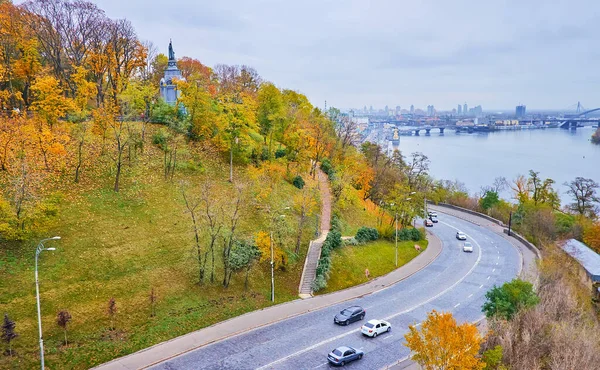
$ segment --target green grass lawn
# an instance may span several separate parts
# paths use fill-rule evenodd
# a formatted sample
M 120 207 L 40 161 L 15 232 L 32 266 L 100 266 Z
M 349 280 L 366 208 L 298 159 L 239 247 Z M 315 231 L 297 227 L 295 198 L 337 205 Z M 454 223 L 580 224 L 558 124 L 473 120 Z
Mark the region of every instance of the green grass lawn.
M 241 314 L 271 305 L 270 300 L 270 271 L 267 262 L 256 264 L 251 271 L 249 289 L 244 290 L 244 273 L 235 274 L 228 289 L 222 287 L 222 261 L 219 248 L 215 256 L 216 282 L 198 285 L 193 233 L 190 217 L 185 211 L 178 180 L 185 180 L 192 186 L 198 184 L 206 173 L 181 171 L 173 183 L 163 180 L 160 156 L 155 156 L 157 161 L 126 169 L 120 193 L 111 192 L 111 177 L 107 174 L 103 184 L 83 188 L 75 186 L 61 200 L 59 220 L 48 236 L 60 235 L 63 239 L 47 243 L 47 247 L 56 247 L 56 251 L 42 253 L 39 264 L 42 319 L 48 369 L 84 369 Z M 0 313 L 7 313 L 16 323 L 15 331 L 20 335 L 12 343 L 14 357 L 0 355 L 0 369 L 31 369 L 39 367 L 39 358 L 34 276 L 34 254 L 36 239 L 20 244 L 3 245 L 0 249 Z M 306 224 L 300 256 L 291 256 L 285 271 L 276 271 L 276 304 L 295 299 L 309 240 L 314 234 L 315 220 L 312 216 Z M 258 230 L 268 230 L 269 218 L 252 201 L 243 208 L 238 232 L 241 237 L 251 238 Z M 282 180 L 276 192 L 273 209 L 282 209 L 299 190 Z M 69 345 L 63 346 L 63 331 L 56 323 L 56 314 L 63 309 L 69 310 L 73 318 L 68 329 Z M 227 180 L 227 172 L 220 170 L 221 175 L 216 175 L 215 196 L 233 194 L 232 186 Z M 292 230 L 287 238 L 291 242 L 284 248 L 292 250 L 297 221 L 297 216 L 293 208 L 288 211 L 285 229 Z M 108 301 L 113 296 L 116 302 L 115 330 L 109 330 L 110 322 L 107 312 Z M 155 317 L 150 317 L 149 295 L 153 287 L 158 297 Z
M 357 246 L 344 246 L 332 252 L 332 266 L 330 276 L 327 287 L 318 293 L 321 294 L 332 292 L 354 286 L 368 281 L 365 275 L 365 269 L 369 268 L 371 279 L 387 274 L 395 269 L 395 246 L 394 242 L 380 239 L 380 240 Z M 413 246 L 416 244 L 420 245 L 423 251 L 427 246 L 428 242 L 424 240 L 419 242 L 407 241 L 398 243 L 398 266 L 402 266 L 414 258 L 419 254 Z

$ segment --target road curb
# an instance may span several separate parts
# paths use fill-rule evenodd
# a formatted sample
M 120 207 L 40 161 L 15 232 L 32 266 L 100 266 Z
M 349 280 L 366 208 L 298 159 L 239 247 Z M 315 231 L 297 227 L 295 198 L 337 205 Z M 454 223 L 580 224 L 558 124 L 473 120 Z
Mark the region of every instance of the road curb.
M 407 265 L 402 266 L 385 275 L 376 278 L 372 280 L 346 289 L 317 296 L 305 299 L 297 299 L 246 313 L 214 324 L 198 330 L 154 345 L 136 352 L 115 359 L 91 368 L 99 370 L 108 370 L 117 369 L 121 370 L 144 369 L 151 367 L 190 352 L 216 343 L 243 334 L 289 319 L 317 310 L 323 309 L 354 299 L 359 298 L 382 291 L 406 279 L 427 267 L 438 258 L 443 249 L 443 245 L 438 237 L 428 231 L 427 234 L 436 239 L 440 246 L 436 254 L 422 266 L 405 276 L 392 282 L 378 286 L 377 281 L 401 269 Z M 151 363 L 129 367 L 119 362 L 132 357 L 141 355 L 146 352 L 165 344 L 172 343 L 177 340 L 182 340 L 184 337 L 193 335 L 199 331 L 213 328 L 218 325 L 222 325 L 234 320 L 239 319 L 251 314 L 275 307 L 279 307 L 300 302 L 308 302 L 312 299 L 316 299 L 358 288 L 368 284 L 373 284 L 373 290 L 365 293 L 361 293 L 333 302 L 327 303 L 322 306 L 310 308 L 293 314 L 284 316 L 272 321 L 234 332 L 230 334 L 178 352 Z M 409 263 L 415 260 L 418 256 L 409 262 Z

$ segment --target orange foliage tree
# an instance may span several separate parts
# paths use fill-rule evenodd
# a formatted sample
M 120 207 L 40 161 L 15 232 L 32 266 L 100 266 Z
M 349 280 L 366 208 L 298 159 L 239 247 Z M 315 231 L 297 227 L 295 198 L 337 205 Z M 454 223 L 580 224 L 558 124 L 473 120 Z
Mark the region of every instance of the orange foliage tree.
M 421 332 L 413 324 L 409 328 L 409 333 L 405 334 L 406 344 L 413 354 L 411 359 L 427 370 L 483 369 L 486 365 L 477 357 L 482 340 L 475 325 L 468 323 L 458 325 L 451 313 L 439 313 L 434 310 L 428 314 L 427 320 L 423 322 Z
M 587 227 L 584 232 L 584 241 L 586 244 L 600 254 L 600 223 L 596 223 L 591 226 Z

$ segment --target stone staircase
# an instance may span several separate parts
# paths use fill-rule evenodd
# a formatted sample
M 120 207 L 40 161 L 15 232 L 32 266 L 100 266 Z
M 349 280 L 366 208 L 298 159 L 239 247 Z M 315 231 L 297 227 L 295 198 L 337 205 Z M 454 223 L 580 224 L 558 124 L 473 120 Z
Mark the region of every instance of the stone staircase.
M 321 215 L 320 225 L 321 233 L 319 237 L 315 240 L 311 241 L 309 247 L 301 279 L 299 290 L 299 296 L 302 298 L 308 298 L 312 296 L 312 283 L 315 279 L 316 275 L 316 271 L 321 253 L 321 249 L 326 237 L 329 233 L 331 217 L 331 194 L 327 177 L 327 175 L 319 169 L 318 172 L 318 180 L 321 197 L 323 205 Z
M 307 298 L 312 296 L 312 283 L 315 279 L 316 275 L 316 271 L 321 252 L 321 248 L 325 239 L 325 235 L 320 236 L 322 237 L 310 242 L 308 253 L 306 259 L 299 290 L 299 296 L 302 298 Z

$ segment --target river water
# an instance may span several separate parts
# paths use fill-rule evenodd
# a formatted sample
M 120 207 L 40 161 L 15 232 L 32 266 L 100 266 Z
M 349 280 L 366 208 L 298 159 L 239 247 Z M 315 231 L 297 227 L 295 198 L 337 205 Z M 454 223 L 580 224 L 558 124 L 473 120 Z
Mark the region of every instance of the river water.
M 538 130 L 505 131 L 486 133 L 457 133 L 448 130 L 442 135 L 436 131 L 427 136 L 421 130 L 421 136 L 401 136 L 398 148 L 406 158 L 413 152 L 421 152 L 430 158 L 430 174 L 438 179 L 458 180 L 464 183 L 471 193 L 478 192 L 482 186 L 491 185 L 496 177 L 503 176 L 510 181 L 520 174 L 527 176 L 530 169 L 538 171 L 543 178 L 551 178 L 556 181 L 555 189 L 559 191 L 563 204 L 570 201 L 570 196 L 566 192 L 568 188 L 562 184 L 579 176 L 593 179 L 600 184 L 600 145 L 591 144 L 590 138 L 596 128 L 586 127 L 575 130 L 552 129 Z M 503 192 L 502 197 L 508 199 L 512 195 L 508 190 Z

